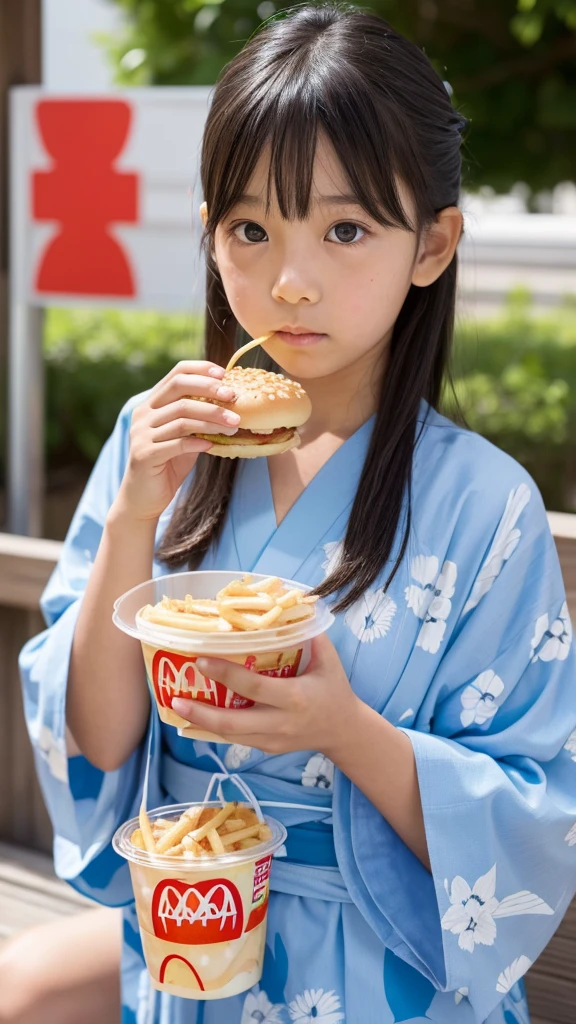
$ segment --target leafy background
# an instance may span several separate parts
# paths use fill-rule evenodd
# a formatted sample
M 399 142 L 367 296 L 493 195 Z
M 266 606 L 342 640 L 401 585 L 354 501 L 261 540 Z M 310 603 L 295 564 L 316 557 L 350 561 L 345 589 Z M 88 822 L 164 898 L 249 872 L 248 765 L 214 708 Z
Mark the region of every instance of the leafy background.
M 471 120 L 465 146 L 464 184 L 471 190 L 486 185 L 503 192 L 519 181 L 526 182 L 529 201 L 537 209 L 537 193 L 573 177 L 576 164 L 576 0 L 374 0 L 371 8 L 423 47 L 452 91 L 454 104 Z M 576 299 L 547 315 L 535 315 L 527 293 L 513 293 L 500 316 L 487 320 L 461 320 L 456 334 L 455 394 L 469 425 L 519 459 L 536 478 L 549 508 L 576 512 Z M 200 319 L 154 314 L 51 309 L 46 318 L 45 357 L 47 383 L 46 442 L 49 477 L 53 493 L 59 481 L 72 486 L 65 507 L 59 509 L 47 535 L 61 536 L 81 487 L 126 398 L 155 384 L 179 358 L 198 355 L 201 344 Z M 123 30 L 112 38 L 101 37 L 119 85 L 210 84 L 261 22 L 289 6 L 279 0 L 109 0 L 123 10 Z M 447 389 L 445 411 L 456 415 L 455 395 Z
M 488 184 L 503 192 L 520 180 L 526 182 L 535 190 L 550 188 L 564 180 L 572 180 L 576 163 L 576 0 L 375 0 L 368 6 L 425 49 L 442 77 L 450 83 L 455 104 L 470 120 L 471 128 L 466 148 L 465 180 L 470 188 Z M 125 14 L 125 30 L 113 38 L 101 37 L 120 84 L 210 84 L 263 20 L 292 5 L 275 0 L 112 0 Z

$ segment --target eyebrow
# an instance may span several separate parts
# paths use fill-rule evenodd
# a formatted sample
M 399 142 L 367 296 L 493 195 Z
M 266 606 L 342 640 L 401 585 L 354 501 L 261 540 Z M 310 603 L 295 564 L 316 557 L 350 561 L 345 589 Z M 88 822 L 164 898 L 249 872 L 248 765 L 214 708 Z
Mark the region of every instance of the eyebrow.
M 361 206 L 357 197 L 352 194 L 337 193 L 337 194 L 319 196 L 317 199 L 318 203 L 323 206 Z M 235 205 L 245 205 L 253 207 L 263 207 L 266 205 L 260 197 L 247 194 L 243 194 L 239 196 Z

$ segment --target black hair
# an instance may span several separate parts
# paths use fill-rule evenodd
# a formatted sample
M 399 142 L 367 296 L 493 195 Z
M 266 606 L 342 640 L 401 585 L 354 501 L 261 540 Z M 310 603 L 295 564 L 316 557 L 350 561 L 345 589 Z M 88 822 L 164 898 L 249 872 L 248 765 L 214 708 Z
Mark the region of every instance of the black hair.
M 207 293 L 205 357 L 224 366 L 244 338 L 230 308 L 210 246 L 217 226 L 243 195 L 265 146 L 270 154 L 268 195 L 275 195 L 283 218 L 305 218 L 309 212 L 316 145 L 320 134 L 332 145 L 358 203 L 378 222 L 420 233 L 443 208 L 458 205 L 461 175 L 461 140 L 466 121 L 453 107 L 445 85 L 423 52 L 380 18 L 351 7 L 330 4 L 300 7 L 266 24 L 224 70 L 216 86 L 203 138 L 201 173 L 208 214 L 206 229 Z M 347 528 L 341 560 L 316 592 L 324 596 L 341 590 L 337 611 L 346 609 L 361 596 L 388 564 L 387 587 L 397 570 L 405 551 L 410 527 L 410 479 L 421 399 L 437 407 L 448 370 L 453 333 L 457 266 L 457 256 L 429 287 L 411 286 L 393 329 L 386 370 L 382 380 L 374 428 Z M 189 492 L 178 506 L 161 543 L 158 555 L 169 567 L 197 567 L 222 530 L 237 470 L 237 461 L 200 455 Z M 415 211 L 415 224 L 409 222 L 398 193 L 399 179 L 409 188 Z M 394 546 L 399 527 L 402 531 L 400 543 Z

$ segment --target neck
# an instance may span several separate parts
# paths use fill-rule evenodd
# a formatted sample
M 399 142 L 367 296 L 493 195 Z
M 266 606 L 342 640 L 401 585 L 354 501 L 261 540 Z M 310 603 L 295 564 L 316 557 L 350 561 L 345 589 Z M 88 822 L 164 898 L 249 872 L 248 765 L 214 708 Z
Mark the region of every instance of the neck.
M 383 360 L 382 347 L 378 346 L 353 363 L 327 376 L 300 381 L 311 399 L 313 411 L 309 419 L 299 432 L 304 440 L 311 440 L 323 433 L 330 433 L 344 441 L 354 433 L 376 412 L 383 374 L 386 367 L 386 354 Z

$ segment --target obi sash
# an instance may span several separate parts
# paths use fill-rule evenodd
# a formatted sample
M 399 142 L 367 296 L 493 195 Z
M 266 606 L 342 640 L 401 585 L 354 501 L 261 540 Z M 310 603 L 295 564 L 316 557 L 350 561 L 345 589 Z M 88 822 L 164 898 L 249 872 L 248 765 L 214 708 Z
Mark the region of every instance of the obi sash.
M 303 805 L 297 800 L 302 794 L 302 785 L 267 777 L 255 772 L 243 771 L 240 777 L 250 788 L 259 803 L 267 810 L 272 802 L 271 813 L 286 826 L 288 834 L 285 844 L 286 857 L 274 857 L 270 884 L 272 890 L 286 894 L 344 903 L 353 903 L 337 865 L 332 826 L 321 820 L 331 816 L 331 796 L 325 792 L 315 791 L 310 793 L 310 805 Z M 165 753 L 162 757 L 161 786 L 176 803 L 203 801 L 212 773 L 182 763 Z M 229 792 L 232 799 L 238 796 L 237 792 Z

